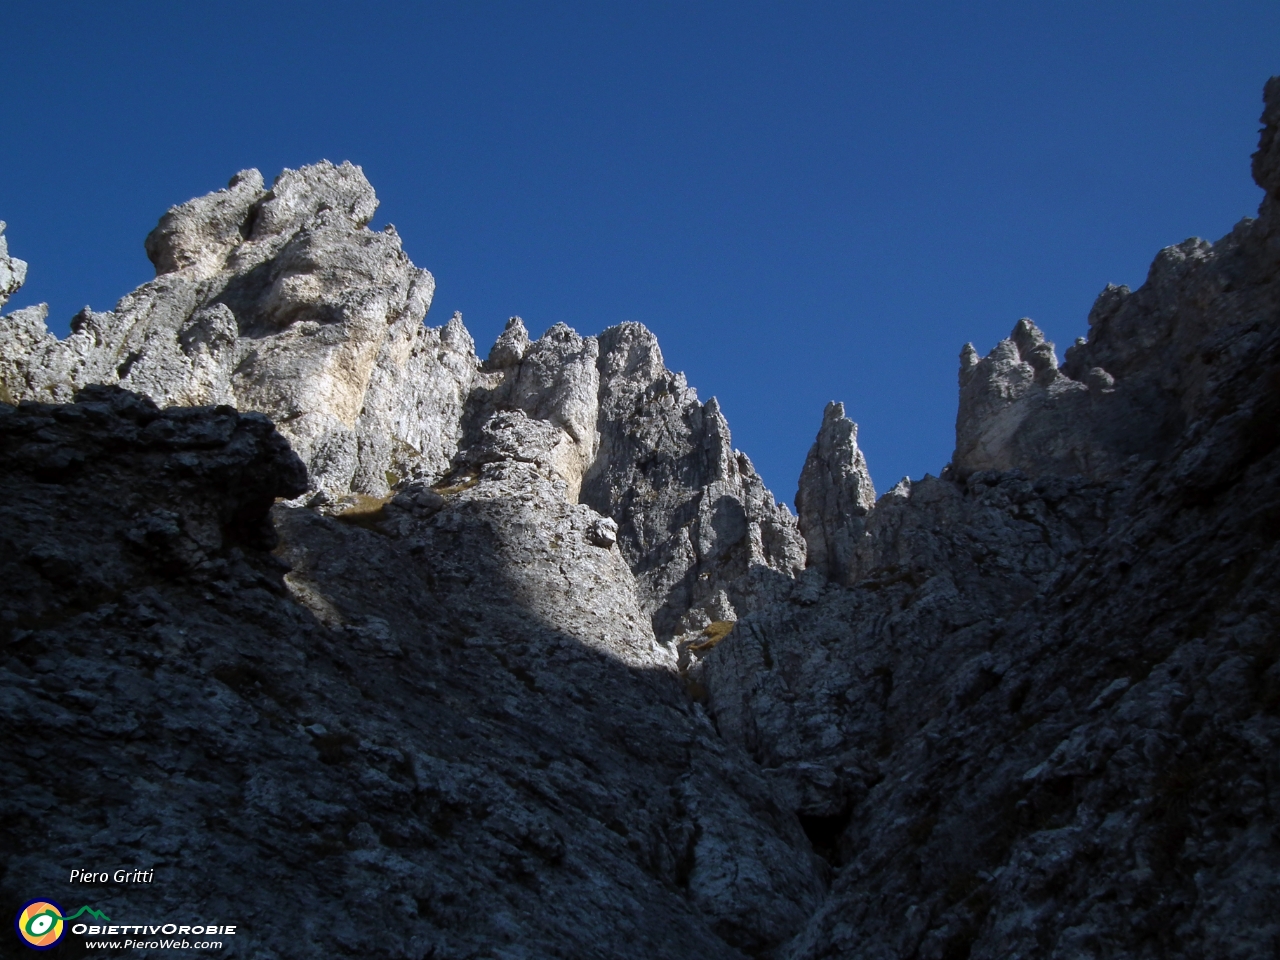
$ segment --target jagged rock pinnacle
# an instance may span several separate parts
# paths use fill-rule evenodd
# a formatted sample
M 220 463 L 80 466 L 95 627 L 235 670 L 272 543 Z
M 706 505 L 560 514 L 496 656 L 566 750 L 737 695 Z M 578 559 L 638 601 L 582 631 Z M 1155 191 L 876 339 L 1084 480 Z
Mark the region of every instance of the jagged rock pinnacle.
M 20 289 L 25 280 L 27 269 L 27 263 L 18 259 L 9 257 L 6 239 L 3 235 L 6 224 L 0 220 L 0 308 L 4 305 L 11 296 Z
M 807 543 L 807 566 L 819 570 L 832 580 L 844 582 L 851 572 L 855 550 L 864 530 L 866 516 L 875 504 L 875 493 L 864 455 L 857 445 L 857 425 L 846 417 L 843 403 L 829 402 L 825 410 L 821 427 L 801 473 L 796 499 L 799 527 Z

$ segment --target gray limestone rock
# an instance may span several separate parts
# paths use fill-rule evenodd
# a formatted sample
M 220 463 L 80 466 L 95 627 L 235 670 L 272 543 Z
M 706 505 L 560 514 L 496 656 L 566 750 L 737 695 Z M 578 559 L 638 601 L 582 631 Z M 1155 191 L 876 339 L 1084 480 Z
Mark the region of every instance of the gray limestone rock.
M 591 540 L 595 545 L 608 549 L 617 543 L 617 523 L 609 518 L 601 518 L 592 525 L 591 532 Z
M 465 470 L 478 454 L 472 448 L 484 450 L 491 444 L 492 423 L 513 423 L 511 413 L 521 414 L 520 421 L 542 438 L 534 442 L 526 457 L 544 463 L 548 474 L 565 483 L 568 498 L 577 501 L 583 477 L 598 448 L 596 430 L 598 375 L 596 368 L 598 345 L 595 338 L 583 338 L 563 324 L 557 324 L 531 344 L 520 318 L 511 318 L 492 350 L 468 400 L 464 432 L 454 472 Z
M 832 580 L 843 582 L 849 578 L 855 551 L 864 533 L 865 518 L 875 503 L 875 493 L 864 455 L 857 445 L 857 425 L 846 417 L 843 404 L 833 401 L 827 405 L 817 438 L 806 459 L 800 478 L 796 499 L 799 528 L 807 544 L 807 566 L 819 570 Z
M 456 451 L 464 400 L 477 370 L 474 346 L 459 323 L 436 331 L 422 326 L 435 287 L 431 275 L 409 263 L 392 228 L 376 233 L 365 228 L 376 207 L 376 197 L 357 166 L 322 164 L 282 173 L 268 191 L 256 170 L 236 174 L 227 189 L 170 209 L 146 241 L 158 275 L 106 313 L 80 312 L 66 340 L 53 339 L 31 311 L 0 319 L 3 386 L 11 399 L 68 400 L 75 389 L 89 383 L 117 384 L 144 393 L 159 404 L 226 404 L 271 415 L 309 469 L 311 487 L 379 495 L 404 476 L 439 476 Z
M 66 400 L 84 383 L 117 384 L 143 393 L 162 405 L 228 404 L 269 414 L 306 465 L 312 490 L 382 496 L 404 482 L 458 478 L 495 457 L 525 457 L 565 484 L 568 500 L 581 499 L 618 524 L 618 543 L 641 583 L 642 604 L 664 638 L 727 618 L 773 594 L 804 564 L 804 546 L 793 519 L 764 488 L 746 456 L 732 449 L 727 426 L 714 400 L 704 406 L 680 377 L 666 370 L 652 333 L 633 323 L 585 338 L 559 323 L 533 343 L 519 318 L 512 318 L 482 366 L 459 314 L 437 330 L 423 326 L 435 281 L 408 261 L 392 228 L 376 233 L 365 228 L 377 201 L 358 167 L 325 163 L 282 173 L 268 191 L 256 170 L 238 173 L 228 188 L 170 209 L 146 241 L 158 277 L 126 297 L 110 312 L 81 311 L 62 342 L 48 335 L 39 309 L 0 318 L 0 374 L 8 399 Z
M 0 220 L 0 307 L 2 307 L 13 294 L 19 290 L 25 281 L 28 266 L 26 262 L 9 256 L 8 251 L 7 240 L 3 235 L 6 224 Z
M 961 354 L 960 400 L 956 423 L 956 449 L 952 463 L 958 478 L 976 471 L 1022 469 L 1034 473 L 1098 475 L 1111 464 L 1099 456 L 1087 430 L 1090 400 L 1094 396 L 1085 385 L 1066 376 L 1059 370 L 1053 345 L 1029 319 L 1019 320 L 1009 339 L 1002 340 L 985 358 L 979 359 L 970 343 Z
M 961 394 L 952 475 L 961 480 L 974 471 L 1020 469 L 1033 476 L 1078 474 L 1098 479 L 1122 476 L 1135 465 L 1167 459 L 1186 432 L 1201 429 L 1195 414 L 1213 393 L 1221 376 L 1219 349 L 1251 350 L 1280 307 L 1268 280 L 1280 255 L 1280 233 L 1275 222 L 1278 85 L 1274 80 L 1267 84 L 1260 147 L 1254 158 L 1254 177 L 1266 193 L 1257 220 L 1246 218 L 1216 244 L 1193 238 L 1163 249 L 1154 260 L 1145 283 L 1138 290 L 1108 285 L 1089 312 L 1089 335 L 1067 350 L 1062 367 L 1057 366 L 1052 347 L 1030 321 L 1020 321 L 1013 334 L 981 360 L 969 345 L 961 358 Z
M 211 276 L 225 268 L 227 257 L 247 238 L 249 221 L 254 207 L 265 195 L 263 178 L 257 170 L 245 170 L 233 177 L 225 189 L 171 208 L 145 240 L 145 249 L 159 276 L 187 269 L 204 276 Z
M 485 366 L 491 369 L 504 369 L 518 365 L 529 348 L 530 342 L 527 330 L 520 317 L 510 317 L 504 330 L 491 349 Z
M 772 499 L 744 454 L 732 449 L 728 428 L 714 399 L 703 405 L 681 376 L 667 371 L 654 335 L 640 324 L 623 324 L 586 339 L 559 323 L 531 344 L 520 318 L 512 318 L 495 344 L 469 398 L 461 446 L 449 476 L 459 479 L 474 475 L 478 465 L 511 456 L 538 465 L 542 476 L 563 482 L 569 500 L 580 500 L 614 522 L 620 549 L 637 578 L 641 604 L 663 639 L 736 617 L 737 612 L 774 595 L 803 565 L 804 547 L 792 516 Z
M 371 928 L 388 955 L 453 957 L 515 955 L 615 958 L 771 956 L 818 907 L 823 872 L 795 818 L 747 756 L 725 744 L 683 689 L 671 647 L 657 642 L 624 559 L 599 543 L 612 522 L 566 497 L 564 484 L 517 457 L 490 459 L 463 488 L 408 485 L 394 498 L 316 497 L 317 509 L 271 502 L 303 490 L 304 468 L 264 417 L 221 408 L 158 410 L 150 401 L 114 388 L 90 387 L 71 405 L 0 406 L 1 608 L 0 713 L 7 734 L 0 748 L 0 846 L 6 853 L 0 888 L 13 899 L 33 883 L 66 902 L 87 899 L 121 920 L 172 914 L 173 906 L 238 923 L 237 956 L 367 955 Z M 69 887 L 66 864 L 119 862 L 122 856 L 157 871 L 154 888 Z M 305 923 L 279 923 L 280 901 Z M 55 764 L 37 745 L 57 740 Z
M 599 451 L 582 484 L 582 500 L 619 523 L 619 545 L 636 575 L 645 608 L 651 612 L 660 637 L 695 631 L 713 621 L 730 620 L 742 611 L 773 596 L 804 566 L 804 544 L 793 516 L 773 499 L 746 456 L 732 448 L 728 427 L 714 398 L 703 405 L 681 375 L 667 371 L 654 334 L 633 322 L 608 329 L 599 337 Z
M 1280 259 L 1272 255 L 1277 227 L 1264 215 L 1213 246 L 1196 241 L 1162 251 L 1141 290 L 1108 289 L 1095 307 L 1089 336 L 1058 369 L 1050 344 L 1026 321 L 985 360 L 966 350 L 955 462 L 946 477 L 903 482 L 880 498 L 865 523 L 848 586 L 801 579 L 787 600 L 747 614 L 723 641 L 698 652 L 687 669 L 724 738 L 752 753 L 835 869 L 829 895 L 785 957 L 1262 957 L 1273 953 L 1280 929 L 1272 909 L 1280 868 L 1274 785 L 1280 733 L 1276 691 L 1280 528 L 1273 519 L 1280 482 Z M 1275 115 L 1269 105 L 1261 154 L 1274 149 Z M 1105 418 L 1116 417 L 1133 438 L 1124 442 Z
M 1272 219 L 1280 205 L 1280 77 L 1273 77 L 1267 82 L 1264 92 L 1264 110 L 1261 120 L 1263 127 L 1259 136 L 1259 147 L 1252 157 L 1252 174 L 1255 181 L 1265 191 L 1265 198 L 1260 209 L 1260 219 Z
M 567 439 L 556 452 L 557 472 L 568 485 L 571 499 L 577 500 L 583 477 L 596 455 L 598 444 L 596 429 L 599 381 L 597 368 L 598 344 L 594 338 L 583 338 L 563 324 L 556 324 L 535 342 L 528 346 L 511 382 L 510 403 L 530 416 L 558 428 Z

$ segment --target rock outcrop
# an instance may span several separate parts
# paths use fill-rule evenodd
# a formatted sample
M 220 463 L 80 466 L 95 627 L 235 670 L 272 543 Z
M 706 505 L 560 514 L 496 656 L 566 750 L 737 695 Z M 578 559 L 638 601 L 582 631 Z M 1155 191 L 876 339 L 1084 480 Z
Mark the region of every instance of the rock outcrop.
M 745 454 L 733 449 L 728 426 L 714 397 L 702 404 L 683 376 L 666 370 L 655 336 L 641 325 L 632 323 L 610 328 L 600 337 L 600 452 L 583 483 L 582 500 L 618 523 L 620 545 L 636 576 L 646 608 L 654 611 L 655 627 L 662 635 L 699 630 L 710 623 L 736 619 L 737 611 L 765 601 L 804 566 L 804 542 L 789 511 L 774 500 Z
M 857 425 L 846 417 L 843 404 L 833 401 L 827 405 L 818 436 L 806 459 L 800 478 L 796 501 L 799 528 L 807 544 L 807 566 L 819 570 L 833 581 L 846 582 L 853 572 L 854 556 L 865 529 L 865 519 L 875 504 L 875 493 L 865 458 L 857 444 Z
M 175 906 L 241 925 L 232 956 L 367 955 L 371 929 L 388 955 L 638 957 L 767 955 L 800 928 L 822 896 L 821 869 L 795 819 L 746 756 L 725 746 L 678 680 L 671 648 L 656 642 L 628 567 L 589 507 L 570 503 L 534 464 L 514 459 L 487 462 L 473 485 L 443 493 L 412 484 L 392 499 L 344 510 L 271 504 L 302 490 L 303 467 L 264 417 L 220 408 L 157 410 L 151 402 L 113 387 L 89 387 L 70 405 L 0 406 L 0 487 L 5 658 L 0 669 L 0 715 L 6 731 L 0 809 L 4 896 L 13 900 L 34 884 L 67 902 L 88 899 L 121 923 L 171 914 Z M 63 864 L 125 862 L 157 872 L 147 890 L 69 886 Z M 283 902 L 299 924 L 278 922 Z
M 561 484 L 563 497 L 586 504 L 613 523 L 620 549 L 636 578 L 640 603 L 662 639 L 698 631 L 710 623 L 735 619 L 738 611 L 771 597 L 804 566 L 804 544 L 792 515 L 774 500 L 745 455 L 732 448 L 729 429 L 714 398 L 703 404 L 681 375 L 667 370 L 654 335 L 640 324 L 623 324 L 586 339 L 560 323 L 532 342 L 520 318 L 511 318 L 477 375 L 467 407 L 462 440 L 446 482 L 465 482 L 486 464 L 514 459 L 539 465 L 540 475 Z
M 967 344 L 961 358 L 957 444 L 950 470 L 957 480 L 983 470 L 1021 470 L 1030 475 L 1079 475 L 1096 479 L 1122 476 L 1138 463 L 1166 460 L 1187 432 L 1203 428 L 1196 418 L 1217 385 L 1222 364 L 1212 349 L 1248 350 L 1256 332 L 1224 338 L 1226 330 L 1244 330 L 1273 318 L 1277 303 L 1267 283 L 1280 249 L 1274 217 L 1275 182 L 1271 173 L 1276 107 L 1269 105 L 1263 119 L 1262 147 L 1253 160 L 1258 184 L 1268 191 L 1257 220 L 1243 219 L 1229 235 L 1212 244 L 1194 237 L 1159 252 L 1141 289 L 1109 285 L 1098 298 L 1089 314 L 1089 335 L 1068 349 L 1060 367 L 1053 347 L 1034 324 L 1025 319 L 983 359 Z M 1274 82 L 1267 87 L 1271 105 L 1280 94 Z
M 358 167 L 324 164 L 283 173 L 269 191 L 251 170 L 217 193 L 172 208 L 146 242 L 158 276 L 105 313 L 81 312 L 65 341 L 48 336 L 41 307 L 0 317 L 0 821 L 2 894 L 91 901 L 125 923 L 181 910 L 240 926 L 228 956 L 933 958 L 1271 956 L 1280 942 L 1280 766 L 1280 78 L 1270 81 L 1254 175 L 1266 193 L 1259 214 L 1213 245 L 1194 239 L 1162 251 L 1141 289 L 1107 287 L 1065 361 L 1028 319 L 986 357 L 964 350 L 955 456 L 940 476 L 901 482 L 876 500 L 855 424 L 830 403 L 801 477 L 797 521 L 766 490 L 713 399 L 702 402 L 639 323 L 585 337 L 559 324 L 534 341 L 514 317 L 482 363 L 459 316 L 435 330 L 424 325 L 433 281 L 406 259 L 393 232 L 366 229 L 377 202 Z M 68 867 L 109 862 L 154 869 L 163 881 L 145 891 L 67 886 Z M 26 272 L 0 241 L 0 304 Z
M 422 326 L 435 287 L 432 276 L 410 264 L 393 229 L 367 230 L 378 202 L 358 166 L 323 164 L 283 173 L 267 191 L 257 170 L 238 173 L 224 190 L 170 209 L 147 239 L 146 248 L 158 275 L 104 314 L 85 309 L 72 320 L 70 337 L 61 341 L 46 333 L 44 312 L 23 311 L 0 324 L 4 385 L 12 400 L 68 401 L 77 388 L 91 383 L 114 384 L 145 394 L 161 405 L 228 404 L 270 415 L 307 466 L 312 488 L 380 495 L 399 478 L 442 473 L 457 447 L 463 408 L 475 369 L 474 345 L 458 321 L 436 330 Z
M 239 173 L 224 190 L 170 209 L 146 241 L 158 275 L 106 313 L 81 311 L 64 341 L 48 334 L 43 306 L 0 318 L 0 386 L 10 400 L 64 401 L 85 384 L 117 385 L 143 393 L 160 405 L 228 404 L 270 415 L 308 469 L 308 487 L 331 496 L 384 496 L 404 482 L 448 483 L 471 477 L 483 463 L 510 457 L 540 464 L 543 476 L 564 482 L 564 497 L 588 503 L 618 525 L 621 548 L 641 583 L 642 605 L 664 638 L 736 616 L 737 607 L 757 601 L 804 566 L 804 545 L 791 515 L 774 501 L 745 456 L 731 448 L 729 430 L 714 399 L 703 405 L 681 376 L 667 371 L 653 334 L 635 323 L 614 327 L 597 340 L 558 324 L 532 343 L 520 318 L 513 318 L 482 365 L 459 314 L 439 329 L 423 326 L 435 280 L 409 262 L 392 227 L 377 233 L 366 228 L 378 202 L 358 167 L 325 163 L 282 174 L 268 191 L 256 170 Z
M 978 471 L 1023 470 L 1031 475 L 1084 476 L 1099 479 L 1121 475 L 1140 460 L 1154 460 L 1166 455 L 1185 425 L 1176 390 L 1156 370 L 1168 368 L 1145 359 L 1143 369 L 1129 368 L 1108 353 L 1107 344 L 1115 341 L 1106 322 L 1120 300 L 1130 296 L 1127 288 L 1107 287 L 1089 317 L 1094 337 L 1069 349 L 1066 363 L 1059 367 L 1054 347 L 1030 319 L 1020 319 L 1009 338 L 1001 341 L 987 357 L 979 359 L 971 344 L 962 351 L 956 449 L 950 469 L 961 480 Z M 1161 253 L 1164 259 L 1181 259 L 1186 244 Z M 1193 255 L 1201 241 L 1189 241 Z
M 1061 369 L 1040 332 L 1026 320 L 984 360 L 965 350 L 956 456 L 944 478 L 902 483 L 880 498 L 865 523 L 848 588 L 801 580 L 788 601 L 756 610 L 691 668 L 722 736 L 753 754 L 837 870 L 828 900 L 788 950 L 789 957 L 1268 956 L 1280 938 L 1274 912 L 1280 851 L 1276 836 L 1280 608 L 1280 528 L 1274 520 L 1280 483 L 1280 248 L 1274 213 L 1277 183 L 1258 177 L 1268 194 L 1260 215 L 1214 245 L 1195 240 L 1161 251 L 1142 289 L 1107 288 L 1092 312 L 1089 338 L 1073 347 Z M 1280 84 L 1272 80 L 1257 170 L 1271 170 Z
M 0 307 L 4 306 L 12 295 L 21 288 L 25 280 L 28 266 L 26 262 L 9 256 L 7 240 L 4 236 L 5 223 L 0 220 Z M 22 342 L 19 330 L 27 325 L 22 320 L 23 310 L 6 319 L 6 324 L 12 332 L 7 337 L 6 350 L 0 352 L 0 402 L 13 403 L 13 398 L 9 391 L 9 384 L 12 379 L 13 362 L 5 357 L 8 351 L 25 358 L 27 344 Z M 37 311 L 38 317 L 42 322 L 44 314 Z
M 3 235 L 6 224 L 0 220 L 0 306 L 4 305 L 12 294 L 20 289 L 25 280 L 27 268 L 26 262 L 9 256 L 6 238 Z

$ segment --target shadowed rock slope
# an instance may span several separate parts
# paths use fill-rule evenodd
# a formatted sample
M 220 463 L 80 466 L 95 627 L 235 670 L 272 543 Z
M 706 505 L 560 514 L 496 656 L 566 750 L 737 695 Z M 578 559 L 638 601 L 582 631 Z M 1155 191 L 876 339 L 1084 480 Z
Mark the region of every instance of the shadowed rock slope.
M 305 471 L 265 418 L 224 409 L 167 409 L 113 387 L 90 387 L 73 404 L 0 407 L 5 655 L 0 681 L 4 737 L 0 817 L 6 902 L 36 887 L 64 903 L 85 899 L 121 922 L 189 911 L 242 924 L 230 956 L 615 957 L 768 955 L 816 909 L 823 891 L 820 868 L 792 811 L 782 808 L 754 762 L 722 741 L 678 681 L 671 649 L 656 642 L 627 567 L 589 508 L 567 502 L 557 486 L 520 460 L 489 464 L 477 484 L 445 496 L 412 486 L 378 509 L 334 516 L 270 501 L 302 490 Z M 158 871 L 147 889 L 67 886 L 71 866 L 120 863 Z
M 831 893 L 787 954 L 794 957 L 1266 957 L 1280 947 L 1280 845 L 1276 832 L 1280 793 L 1280 252 L 1278 145 L 1280 80 L 1271 80 L 1255 176 L 1267 194 L 1259 214 L 1213 245 L 1195 239 L 1161 251 L 1141 289 L 1107 288 L 1090 315 L 1090 332 L 1058 367 L 1052 345 L 1025 319 L 983 360 L 967 346 L 961 360 L 957 453 L 943 477 L 901 484 L 876 502 L 849 562 L 830 572 L 837 586 L 811 569 L 787 602 L 758 609 L 693 667 L 723 738 L 751 752 L 836 868 Z M 851 502 L 863 483 L 847 443 L 824 475 L 845 489 L 806 497 L 817 502 Z M 823 529 L 850 528 L 849 511 L 820 518 Z
M 40 307 L 0 317 L 0 630 L 1 889 L 9 902 L 39 893 L 141 919 L 184 911 L 242 927 L 227 956 L 960 958 L 1273 956 L 1280 945 L 1280 765 L 1280 80 L 1270 81 L 1254 175 L 1266 195 L 1259 213 L 1214 245 L 1195 239 L 1161 251 L 1141 289 L 1107 288 L 1065 361 L 1028 319 L 986 357 L 964 348 L 955 455 L 941 476 L 902 482 L 877 500 L 853 422 L 831 403 L 801 477 L 798 520 L 772 500 L 712 400 L 701 402 L 638 323 L 585 338 L 559 324 L 535 341 L 516 317 L 482 361 L 460 320 L 424 327 L 433 282 L 402 254 L 394 230 L 368 231 L 376 200 L 358 167 L 326 164 L 283 173 L 268 190 L 256 171 L 168 212 L 146 242 L 158 276 L 105 313 L 81 312 L 65 341 L 49 336 Z M 69 868 L 107 863 L 158 870 L 146 891 L 66 886 Z M 0 299 L 19 289 L 27 268 L 0 241 Z

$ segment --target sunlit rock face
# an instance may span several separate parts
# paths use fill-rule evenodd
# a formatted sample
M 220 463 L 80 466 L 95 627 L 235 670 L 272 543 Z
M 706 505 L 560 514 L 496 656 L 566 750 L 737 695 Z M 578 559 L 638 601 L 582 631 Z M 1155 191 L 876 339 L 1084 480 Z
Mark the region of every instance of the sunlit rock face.
M 6 225 L 0 220 L 0 306 L 4 305 L 12 294 L 21 288 L 26 276 L 27 266 L 26 262 L 9 256 L 8 252 L 7 239 L 2 235 Z
M 237 925 L 243 956 L 545 957 L 1262 957 L 1278 942 L 1280 698 L 1280 520 L 1280 80 L 1270 81 L 1253 175 L 1266 194 L 1258 215 L 1215 244 L 1193 239 L 1161 251 L 1140 289 L 1107 287 L 1091 311 L 1089 337 L 1059 355 L 1029 319 L 984 357 L 964 348 L 953 461 L 935 477 L 902 481 L 877 499 L 855 425 L 839 402 L 827 405 L 790 515 L 733 445 L 722 411 L 667 368 L 653 333 L 632 322 L 587 337 L 558 324 L 535 339 L 515 317 L 482 360 L 460 317 L 426 326 L 434 281 L 405 257 L 393 228 L 367 229 L 378 202 L 358 166 L 323 163 L 284 173 L 268 188 L 256 170 L 167 212 L 145 243 L 158 275 L 105 313 L 81 312 L 64 341 L 48 335 L 42 306 L 0 316 L 0 840 L 5 895 L 93 902 L 123 922 L 184 910 Z M 162 880 L 146 891 L 68 887 L 69 868 L 125 860 Z M 27 274 L 0 239 L 0 306 Z
M 422 324 L 435 287 L 432 275 L 409 262 L 393 229 L 367 230 L 378 202 L 358 166 L 323 164 L 283 173 L 268 191 L 256 170 L 236 174 L 226 189 L 172 208 L 145 242 L 158 275 L 104 314 L 86 309 L 73 319 L 71 336 L 60 342 L 28 319 L 21 330 L 5 325 L 6 385 L 12 398 L 67 401 L 77 387 L 90 383 L 117 384 L 166 405 L 226 404 L 270 415 L 307 466 L 313 488 L 380 494 L 403 476 L 442 472 L 456 448 L 463 404 L 476 369 L 474 346 L 459 322 L 431 330 Z M 17 334 L 23 338 L 21 352 L 7 348 Z
M 854 571 L 854 557 L 865 529 L 865 519 L 874 506 L 876 498 L 866 459 L 857 445 L 857 424 L 846 418 L 843 403 L 832 402 L 827 405 L 819 433 L 802 469 L 796 501 L 800 529 L 807 543 L 807 566 L 819 571 L 835 581 L 846 582 Z
M 113 384 L 142 393 L 160 405 L 228 405 L 269 415 L 307 467 L 309 489 L 332 495 L 386 496 L 397 485 L 465 475 L 485 462 L 513 458 L 537 464 L 543 476 L 563 481 L 569 501 L 583 501 L 620 524 L 620 546 L 639 578 L 643 609 L 664 637 L 735 617 L 737 608 L 765 595 L 804 566 L 804 545 L 792 515 L 774 502 L 745 455 L 731 448 L 729 430 L 713 398 L 704 405 L 679 375 L 666 370 L 654 336 L 636 323 L 586 338 L 559 324 L 533 342 L 519 318 L 513 318 L 483 364 L 459 314 L 438 329 L 424 325 L 435 281 L 406 258 L 394 229 L 368 230 L 378 200 L 357 166 L 322 164 L 282 173 L 268 191 L 257 171 L 237 173 L 226 189 L 171 208 L 145 242 L 158 275 L 106 313 L 81 312 L 65 341 L 49 336 L 39 311 L 19 312 L 0 321 L 3 386 L 10 400 L 66 401 L 85 383 Z M 26 265 L 6 259 L 9 283 L 15 290 Z

